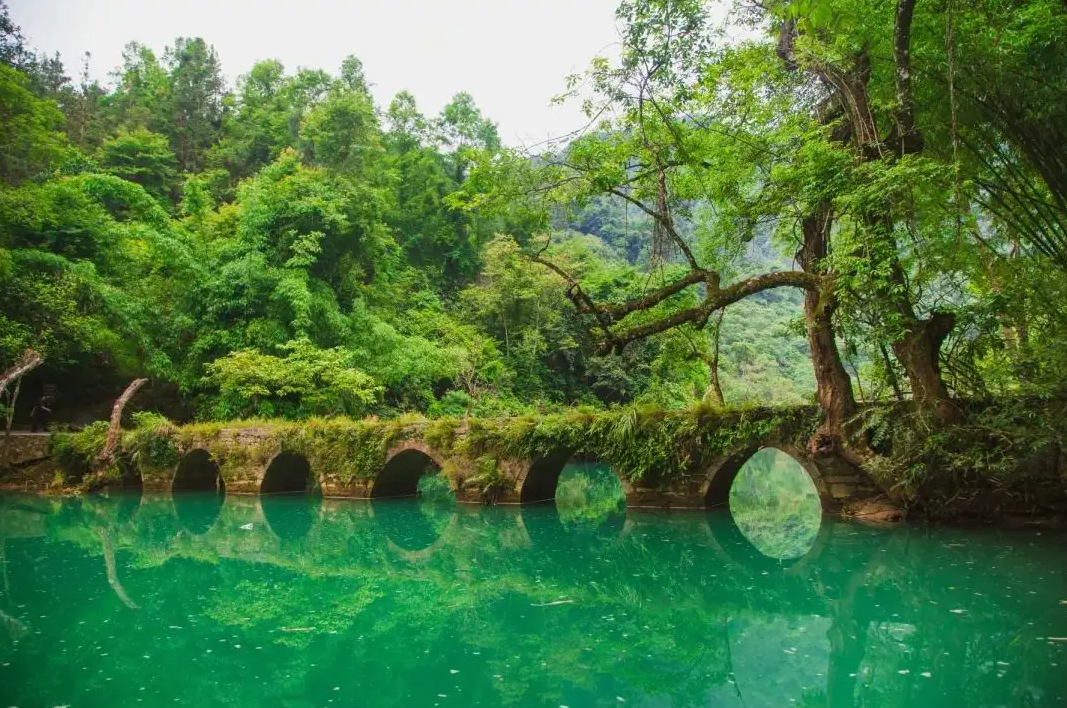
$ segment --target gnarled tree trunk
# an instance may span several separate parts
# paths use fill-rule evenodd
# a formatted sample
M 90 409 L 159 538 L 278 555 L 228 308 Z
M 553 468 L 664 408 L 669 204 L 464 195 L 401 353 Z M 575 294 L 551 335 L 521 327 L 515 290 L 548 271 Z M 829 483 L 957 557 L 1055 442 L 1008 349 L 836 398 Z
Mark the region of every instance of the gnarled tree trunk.
M 804 307 L 807 335 L 815 373 L 818 400 L 826 419 L 808 443 L 809 451 L 814 454 L 838 453 L 850 458 L 849 443 L 859 443 L 854 421 L 857 408 L 850 377 L 844 367 L 837 345 L 832 320 L 837 305 L 832 292 L 807 290 L 804 299 Z M 812 213 L 802 220 L 803 244 L 797 258 L 804 271 L 818 275 L 825 275 L 823 262 L 827 255 L 832 216 L 829 202 L 818 203 Z
M 893 160 L 900 156 L 922 152 L 924 144 L 922 133 L 915 123 L 914 101 L 911 84 L 910 43 L 915 0 L 898 0 L 895 16 L 894 47 L 894 77 L 898 104 L 894 113 L 896 123 L 886 138 L 882 139 L 871 105 L 868 83 L 871 71 L 870 55 L 864 49 L 853 56 L 849 66 L 844 67 L 813 59 L 807 69 L 829 89 L 848 118 L 854 150 L 859 161 Z M 906 371 L 916 405 L 921 409 L 932 410 L 940 421 L 947 422 L 958 416 L 958 410 L 950 397 L 938 364 L 940 347 L 954 324 L 954 317 L 944 313 L 936 313 L 928 319 L 920 319 L 915 312 L 906 277 L 899 259 L 893 221 L 889 208 L 876 208 L 858 215 L 869 231 L 871 239 L 884 245 L 884 255 L 875 264 L 877 269 L 888 271 L 888 282 L 878 295 L 902 326 L 903 333 L 889 344 Z M 787 22 L 781 25 L 778 52 L 789 68 L 798 68 L 793 41 L 797 34 L 796 23 Z

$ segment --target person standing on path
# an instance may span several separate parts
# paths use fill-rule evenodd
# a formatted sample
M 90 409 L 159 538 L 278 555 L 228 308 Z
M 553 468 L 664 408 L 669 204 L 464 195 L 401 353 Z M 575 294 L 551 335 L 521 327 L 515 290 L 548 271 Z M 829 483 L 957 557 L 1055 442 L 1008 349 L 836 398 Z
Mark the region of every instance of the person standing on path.
M 38 432 L 38 427 L 40 427 L 42 432 L 47 432 L 47 428 L 52 410 L 52 397 L 48 395 L 42 395 L 42 396 L 32 410 L 30 415 L 31 419 L 31 432 Z

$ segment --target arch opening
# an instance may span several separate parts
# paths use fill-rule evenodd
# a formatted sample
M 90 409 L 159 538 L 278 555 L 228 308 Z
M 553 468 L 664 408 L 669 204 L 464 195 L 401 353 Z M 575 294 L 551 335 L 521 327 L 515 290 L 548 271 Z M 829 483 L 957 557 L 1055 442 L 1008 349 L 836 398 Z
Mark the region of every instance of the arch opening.
M 421 450 L 410 449 L 401 451 L 388 460 L 376 479 L 371 492 L 373 518 L 389 542 L 402 551 L 413 552 L 425 550 L 438 542 L 453 517 L 456 498 L 451 482 L 441 472 L 440 467 L 432 457 Z M 417 498 L 417 505 L 409 502 Z
M 305 494 L 315 490 L 315 482 L 308 460 L 301 454 L 290 452 L 280 452 L 270 463 L 265 471 L 260 487 L 260 495 L 279 494 Z
M 421 500 L 433 502 L 445 502 L 454 501 L 455 497 L 450 482 L 440 472 L 440 466 L 426 453 L 415 449 L 401 450 L 388 460 L 376 478 L 371 491 L 371 498 L 378 499 L 417 497 Z
M 558 450 L 535 461 L 531 466 L 520 492 L 520 499 L 523 504 L 554 504 L 556 517 L 562 525 L 593 527 L 604 525 L 611 520 L 621 521 L 625 517 L 626 505 L 625 491 L 618 476 L 609 465 L 592 456 L 585 455 L 573 456 L 566 450 Z
M 172 491 L 194 491 L 215 492 L 222 495 L 225 491 L 225 485 L 218 465 L 208 451 L 203 449 L 197 449 L 189 452 L 181 458 L 172 482 Z
M 535 460 L 531 465 L 520 491 L 520 503 L 525 504 L 530 504 L 554 502 L 560 475 L 571 456 L 570 450 L 559 449 Z
M 808 470 L 794 457 L 777 448 L 767 447 L 754 452 L 730 475 L 726 501 L 729 508 L 729 519 L 720 520 L 734 527 L 747 544 L 764 557 L 781 562 L 794 561 L 806 555 L 815 545 L 821 525 L 822 515 L 822 504 L 816 484 Z M 721 493 L 725 478 L 715 491 Z

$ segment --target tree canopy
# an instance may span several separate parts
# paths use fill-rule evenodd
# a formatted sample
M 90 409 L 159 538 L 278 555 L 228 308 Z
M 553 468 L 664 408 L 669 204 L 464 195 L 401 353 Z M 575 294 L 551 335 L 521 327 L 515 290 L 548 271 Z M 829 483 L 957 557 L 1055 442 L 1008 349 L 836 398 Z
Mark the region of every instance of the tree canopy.
M 586 72 L 566 79 L 566 99 L 583 101 L 589 128 L 533 152 L 503 146 L 496 125 L 462 92 L 435 115 L 424 115 L 408 91 L 376 106 L 361 61 L 351 56 L 332 72 L 261 61 L 230 87 L 214 49 L 205 39 L 179 37 L 160 54 L 131 41 L 109 85 L 69 78 L 59 56 L 33 52 L 0 3 L 0 359 L 11 361 L 30 346 L 47 358 L 35 378 L 59 384 L 71 408 L 92 403 L 132 376 L 149 375 L 170 406 L 194 417 L 511 413 L 635 403 L 677 408 L 703 401 L 716 405 L 819 402 L 828 416 L 815 448 L 843 446 L 862 401 L 909 399 L 944 423 L 956 418 L 960 398 L 1060 393 L 1067 327 L 1060 291 L 1067 289 L 1067 8 L 1058 0 L 767 0 L 624 0 L 617 9 L 623 47 L 617 61 L 595 58 Z

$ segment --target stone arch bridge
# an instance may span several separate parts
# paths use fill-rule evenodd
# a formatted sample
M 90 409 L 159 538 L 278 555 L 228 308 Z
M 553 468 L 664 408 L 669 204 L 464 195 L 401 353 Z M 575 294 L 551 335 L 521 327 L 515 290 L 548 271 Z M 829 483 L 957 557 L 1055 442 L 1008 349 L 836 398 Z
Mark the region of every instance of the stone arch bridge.
M 713 507 L 727 504 L 730 487 L 744 463 L 758 450 L 771 446 L 792 456 L 809 475 L 828 514 L 839 513 L 883 493 L 867 474 L 835 456 L 813 456 L 803 445 L 820 418 L 814 408 L 735 410 L 695 421 L 692 411 L 647 414 L 647 420 L 625 421 L 625 412 L 496 421 L 425 421 L 402 425 L 387 421 L 331 421 L 174 427 L 162 434 L 171 452 L 162 463 L 144 462 L 147 456 L 133 449 L 119 452 L 124 484 L 162 491 L 210 490 L 225 494 L 257 494 L 316 493 L 326 497 L 365 499 L 416 496 L 422 475 L 443 471 L 459 501 L 471 503 L 528 504 L 553 501 L 562 467 L 571 460 L 598 461 L 608 465 L 619 477 L 628 507 L 682 509 Z M 50 456 L 47 435 L 12 435 L 9 464 L 37 464 Z M 663 464 L 642 462 L 632 451 L 659 450 Z M 616 433 L 622 421 L 628 423 L 628 437 Z M 521 423 L 516 437 L 514 421 Z
M 670 470 L 644 469 L 634 475 L 633 462 L 626 459 L 627 445 L 610 444 L 602 420 L 592 417 L 576 427 L 530 425 L 528 453 L 517 453 L 498 441 L 506 435 L 472 420 L 443 431 L 429 423 L 414 424 L 377 437 L 346 429 L 345 423 L 251 427 L 178 428 L 173 436 L 177 464 L 136 470 L 145 490 L 201 490 L 240 494 L 318 493 L 326 497 L 366 499 L 416 496 L 422 476 L 442 471 L 459 501 L 471 503 L 528 504 L 553 501 L 562 468 L 571 460 L 596 461 L 608 465 L 619 477 L 629 508 L 696 509 L 727 504 L 730 488 L 742 466 L 758 450 L 771 446 L 792 456 L 809 475 L 827 513 L 840 513 L 854 504 L 882 493 L 869 476 L 835 456 L 816 457 L 802 448 L 808 426 L 796 424 L 804 416 L 767 415 L 758 411 L 686 429 L 685 435 L 670 436 L 671 421 L 664 415 L 633 434 L 633 448 L 662 447 Z M 348 421 L 347 425 L 366 426 L 365 422 Z

